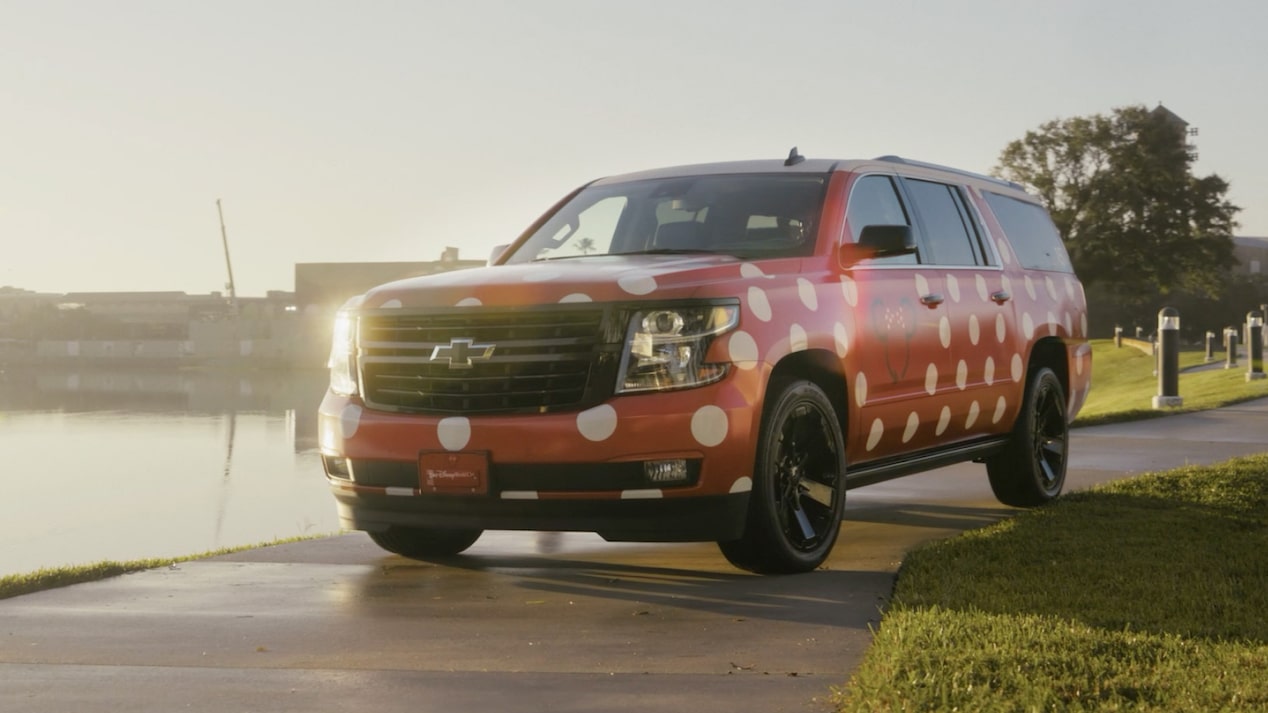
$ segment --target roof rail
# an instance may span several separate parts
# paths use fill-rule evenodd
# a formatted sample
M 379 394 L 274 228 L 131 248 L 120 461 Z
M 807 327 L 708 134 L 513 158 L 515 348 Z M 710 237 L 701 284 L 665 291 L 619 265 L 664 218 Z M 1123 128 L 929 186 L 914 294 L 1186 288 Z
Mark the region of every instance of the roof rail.
M 1019 183 L 996 177 L 938 164 L 907 159 L 896 155 L 882 155 L 874 160 L 939 170 L 977 179 L 1024 191 L 1024 187 Z

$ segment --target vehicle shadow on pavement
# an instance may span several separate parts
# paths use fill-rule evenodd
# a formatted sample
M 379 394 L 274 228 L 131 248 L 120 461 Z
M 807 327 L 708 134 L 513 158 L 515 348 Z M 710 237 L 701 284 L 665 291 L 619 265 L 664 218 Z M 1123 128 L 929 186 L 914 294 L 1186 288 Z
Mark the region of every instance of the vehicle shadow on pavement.
M 527 606 L 560 605 L 581 608 L 625 603 L 631 616 L 651 616 L 668 611 L 701 612 L 734 620 L 769 620 L 835 627 L 865 628 L 878 622 L 882 601 L 877 601 L 874 592 L 890 590 L 893 574 L 885 572 L 819 570 L 799 575 L 767 576 L 643 564 L 519 555 L 462 555 L 419 562 L 392 556 L 358 582 L 357 605 L 372 610 L 379 608 L 398 616 L 402 602 L 436 596 L 436 584 L 454 580 L 456 571 L 466 572 L 472 586 L 462 596 L 492 600 L 520 596 Z M 875 600 L 875 607 L 859 606 L 861 600 Z

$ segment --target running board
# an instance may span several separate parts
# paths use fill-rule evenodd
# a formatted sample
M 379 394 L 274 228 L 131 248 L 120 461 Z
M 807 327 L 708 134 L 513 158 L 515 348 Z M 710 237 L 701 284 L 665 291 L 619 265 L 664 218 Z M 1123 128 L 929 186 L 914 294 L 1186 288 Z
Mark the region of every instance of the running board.
M 997 453 L 1005 447 L 1009 441 L 1008 437 L 999 437 L 938 450 L 906 455 L 853 467 L 847 466 L 846 483 L 847 490 L 877 483 L 912 474 L 966 461 L 984 459 Z

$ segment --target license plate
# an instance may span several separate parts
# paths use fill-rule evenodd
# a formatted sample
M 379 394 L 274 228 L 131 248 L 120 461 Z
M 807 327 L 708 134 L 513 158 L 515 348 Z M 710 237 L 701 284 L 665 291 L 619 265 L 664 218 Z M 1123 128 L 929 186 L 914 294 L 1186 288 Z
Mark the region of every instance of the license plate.
M 420 455 L 419 463 L 420 491 L 424 493 L 466 495 L 483 495 L 488 493 L 488 454 L 481 452 L 425 452 Z

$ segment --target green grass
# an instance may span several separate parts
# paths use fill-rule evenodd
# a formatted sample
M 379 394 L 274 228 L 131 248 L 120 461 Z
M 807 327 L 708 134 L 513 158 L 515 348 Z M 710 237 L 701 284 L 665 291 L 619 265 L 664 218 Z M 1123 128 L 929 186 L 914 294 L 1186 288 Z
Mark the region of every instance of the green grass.
M 89 564 L 39 569 L 33 572 L 0 576 L 0 599 L 8 598 L 58 587 L 97 580 L 177 563 L 232 553 L 261 547 L 319 538 L 324 536 L 297 536 L 253 545 L 225 548 L 198 554 L 175 557 L 142 559 L 123 561 L 105 561 Z
M 1192 369 L 1204 365 L 1204 352 L 1200 350 L 1184 350 L 1180 355 L 1179 395 L 1183 398 L 1183 405 L 1175 408 L 1152 409 L 1152 397 L 1158 394 L 1158 378 L 1154 374 L 1154 357 L 1132 347 L 1115 348 L 1112 340 L 1093 340 L 1093 388 L 1074 425 L 1083 426 L 1156 417 L 1179 412 L 1202 410 L 1268 396 L 1268 379 L 1246 381 L 1246 360 L 1240 360 L 1238 368 L 1224 369 L 1221 362 L 1209 369 Z
M 840 711 L 1268 711 L 1268 460 L 1267 453 L 1208 467 L 1190 467 L 1116 482 L 1065 497 L 1053 504 L 980 530 L 918 548 L 905 558 L 893 597 L 863 665 L 837 699 Z

